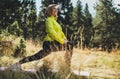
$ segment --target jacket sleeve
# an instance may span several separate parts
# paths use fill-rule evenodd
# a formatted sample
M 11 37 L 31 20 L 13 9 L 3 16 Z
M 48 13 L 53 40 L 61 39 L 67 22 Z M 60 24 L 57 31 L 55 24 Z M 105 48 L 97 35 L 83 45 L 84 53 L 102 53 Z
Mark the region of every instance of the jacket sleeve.
M 65 41 L 67 39 L 64 34 L 65 33 L 61 32 L 62 36 L 63 39 L 64 37 Z
M 53 27 L 53 24 L 51 20 L 47 19 L 46 22 L 46 31 L 49 36 L 53 39 L 57 41 L 61 44 L 64 44 L 64 38 L 60 37 L 61 35 L 58 34 L 60 33 L 57 33 Z

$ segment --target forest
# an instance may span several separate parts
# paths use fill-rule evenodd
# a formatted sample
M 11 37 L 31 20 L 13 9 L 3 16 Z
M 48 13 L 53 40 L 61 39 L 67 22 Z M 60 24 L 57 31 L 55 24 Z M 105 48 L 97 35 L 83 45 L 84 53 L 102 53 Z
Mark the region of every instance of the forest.
M 33 43 L 32 45 L 38 45 L 37 49 L 31 52 L 34 52 L 40 48 L 46 34 L 45 31 L 45 23 L 46 17 L 45 13 L 46 7 L 50 4 L 55 4 L 59 5 L 58 17 L 57 21 L 61 26 L 68 40 L 73 42 L 74 44 L 74 48 L 77 48 L 83 51 L 86 50 L 84 49 L 90 50 L 94 49 L 102 51 L 108 54 L 109 54 L 113 51 L 115 51 L 120 50 L 120 8 L 114 6 L 114 0 L 99 0 L 95 3 L 94 8 L 96 12 L 95 16 L 94 16 L 90 13 L 88 4 L 86 3 L 84 7 L 83 6 L 81 0 L 77 0 L 77 2 L 75 6 L 74 7 L 71 1 L 72 0 L 39 0 L 41 3 L 38 14 L 37 13 L 36 4 L 36 0 L 1 0 L 0 3 L 0 59 L 4 56 L 8 56 L 19 57 L 24 57 L 28 55 L 28 50 L 26 50 L 27 46 L 27 42 L 29 41 Z M 7 65 L 11 63 L 6 63 L 3 65 L 1 61 L 0 66 L 2 66 Z M 117 6 L 120 6 L 120 4 L 117 4 Z
M 46 0 L 41 0 L 41 4 L 39 14 L 37 15 L 36 5 L 36 1 L 34 0 L 1 0 L 0 5 L 0 41 L 4 41 L 1 39 L 8 33 L 11 35 L 16 35 L 14 36 L 20 37 L 20 36 L 25 40 L 32 38 L 33 40 L 38 41 L 43 41 L 45 34 L 45 24 L 44 22 L 46 17 L 45 14 L 45 10 L 48 5 L 54 3 L 60 5 L 60 9 L 58 15 L 58 21 L 61 25 L 63 29 L 63 30 L 66 35 L 68 39 L 75 42 L 75 46 L 82 48 L 82 49 L 87 48 L 100 48 L 103 50 L 110 52 L 113 50 L 111 49 L 119 49 L 120 47 L 120 41 L 119 43 L 120 37 L 120 29 L 119 25 L 120 19 L 120 9 L 116 7 L 114 7 L 114 4 L 112 0 L 99 0 L 99 2 L 95 4 L 94 8 L 96 11 L 96 16 L 92 17 L 92 16 L 89 11 L 89 7 L 87 3 L 86 4 L 84 9 L 82 5 L 80 0 L 78 0 L 76 5 L 74 8 L 70 0 L 62 1 L 64 0 L 50 0 L 52 1 Z

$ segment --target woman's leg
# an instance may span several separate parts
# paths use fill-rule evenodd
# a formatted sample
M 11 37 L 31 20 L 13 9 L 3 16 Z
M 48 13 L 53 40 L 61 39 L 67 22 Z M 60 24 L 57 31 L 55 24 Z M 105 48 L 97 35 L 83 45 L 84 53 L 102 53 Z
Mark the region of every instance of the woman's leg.
M 43 49 L 42 49 L 38 52 L 35 54 L 31 56 L 26 57 L 19 61 L 20 65 L 21 64 L 32 61 L 40 59 L 48 55 L 52 52 L 54 51 L 58 51 L 60 47 L 60 44 L 59 43 L 55 41 L 53 42 L 45 41 L 43 44 Z
M 65 56 L 65 60 L 68 66 L 70 67 L 72 55 L 73 53 L 73 46 L 72 42 L 67 42 L 65 45 L 65 49 L 66 51 Z
M 66 51 L 65 56 L 65 61 L 70 68 L 72 54 L 73 52 L 73 43 L 69 41 L 65 44 L 63 44 L 63 45 L 55 41 L 54 43 L 55 47 L 54 45 L 53 47 L 58 49 L 54 49 L 55 52 L 55 50 L 58 51 L 65 50 Z
M 41 49 L 40 51 L 35 54 L 31 56 L 26 57 L 19 61 L 20 65 L 21 64 L 32 61 L 40 59 L 47 55 L 45 51 L 46 50 Z
M 45 50 L 40 50 L 39 52 L 31 56 L 26 57 L 22 59 L 18 62 L 14 64 L 7 68 L 9 68 L 13 70 L 22 70 L 21 65 L 21 64 L 32 61 L 40 59 L 47 55 Z
M 31 56 L 26 57 L 21 60 L 17 63 L 11 66 L 10 68 L 15 69 L 21 68 L 20 67 L 20 65 L 24 63 L 36 60 L 40 59 L 46 56 L 51 53 L 51 52 L 56 51 L 62 50 L 61 46 L 62 48 L 64 46 L 60 44 L 61 43 L 55 42 L 57 41 L 51 42 L 45 41 L 43 44 L 43 49 L 41 50 L 37 53 Z M 69 41 L 66 45 L 63 45 L 65 46 L 64 49 L 66 49 L 67 53 L 66 51 L 66 61 L 70 67 L 70 61 L 71 59 L 73 46 L 72 45 Z
M 51 53 L 52 49 L 51 51 L 52 48 L 50 47 L 53 47 L 51 42 L 46 42 L 46 40 L 43 44 L 43 49 L 42 49 L 38 52 L 35 54 L 31 56 L 26 57 L 22 59 L 18 62 L 14 64 L 7 68 L 13 69 L 12 70 L 14 69 L 17 70 L 21 70 L 21 64 L 32 61 L 40 59 L 46 56 Z

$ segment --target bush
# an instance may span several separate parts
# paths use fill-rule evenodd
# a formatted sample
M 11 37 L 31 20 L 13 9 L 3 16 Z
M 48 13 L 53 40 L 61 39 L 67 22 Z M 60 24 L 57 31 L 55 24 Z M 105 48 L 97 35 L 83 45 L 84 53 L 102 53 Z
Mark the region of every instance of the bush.
M 21 39 L 19 44 L 16 48 L 14 53 L 14 57 L 20 57 L 25 56 L 26 51 L 25 47 L 26 49 L 25 40 L 23 39 Z
M 23 37 L 17 37 L 14 35 L 12 35 L 5 30 L 4 30 L 0 36 L 0 56 L 4 56 L 2 55 L 8 56 L 12 56 L 19 57 L 20 56 L 21 57 L 25 55 L 26 51 L 25 47 L 26 49 L 25 41 Z

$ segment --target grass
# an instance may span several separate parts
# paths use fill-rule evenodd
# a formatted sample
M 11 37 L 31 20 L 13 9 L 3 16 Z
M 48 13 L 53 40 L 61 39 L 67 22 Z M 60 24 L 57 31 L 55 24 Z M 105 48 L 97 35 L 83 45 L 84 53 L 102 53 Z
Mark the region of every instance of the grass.
M 104 51 L 97 50 L 91 49 L 93 50 L 86 50 L 88 49 L 83 50 L 77 49 L 79 48 L 74 48 L 73 57 L 72 55 L 71 64 L 71 70 L 83 71 L 87 71 L 91 73 L 89 79 L 119 79 L 120 77 L 120 50 L 115 50 L 111 52 L 113 53 L 108 53 Z M 44 58 L 40 60 L 35 61 L 23 64 L 22 67 L 24 69 L 29 69 L 34 68 L 39 69 L 39 71 L 35 73 L 31 74 L 32 73 L 22 72 L 23 73 L 16 71 L 10 71 L 8 70 L 4 71 L 0 71 L 0 79 L 83 79 L 79 77 L 81 76 L 77 76 L 74 74 L 69 72 L 64 59 L 64 55 L 65 51 L 61 51 L 57 52 L 52 52 L 51 54 Z M 26 56 L 32 55 L 34 54 L 41 49 L 41 46 L 39 44 L 35 44 L 32 40 L 28 40 L 27 42 L 26 40 L 26 48 L 27 52 Z M 12 64 L 13 64 L 21 59 L 22 58 L 16 58 L 4 56 L 0 57 L 0 66 L 8 66 Z M 86 78 L 88 79 L 88 77 Z M 15 76 L 12 76 L 13 75 Z

